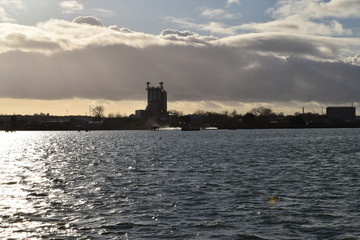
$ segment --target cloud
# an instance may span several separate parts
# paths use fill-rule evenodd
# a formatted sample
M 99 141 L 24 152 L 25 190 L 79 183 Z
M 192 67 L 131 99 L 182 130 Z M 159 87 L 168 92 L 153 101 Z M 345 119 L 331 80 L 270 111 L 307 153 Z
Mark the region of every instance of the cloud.
M 126 28 L 119 28 L 118 26 L 115 25 L 107 27 L 112 30 L 124 33 L 132 33 L 132 31 L 130 29 Z
M 240 5 L 241 4 L 240 0 L 227 0 L 227 7 L 230 7 L 232 5 Z
M 275 7 L 269 9 L 268 12 L 275 20 L 271 22 L 263 23 L 255 23 L 243 25 L 244 28 L 260 31 L 288 31 L 292 32 L 297 31 L 298 33 L 311 34 L 334 36 L 347 35 L 353 34 L 351 30 L 345 29 L 339 20 L 351 18 L 360 18 L 360 0 L 332 0 L 328 1 L 318 0 L 305 0 L 301 1 L 293 0 L 282 0 L 277 3 Z
M 203 9 L 200 15 L 201 16 L 210 19 L 233 19 L 237 17 L 239 16 L 236 14 L 234 14 L 224 10 L 225 9 Z
M 82 16 L 78 17 L 74 19 L 73 20 L 74 23 L 82 24 L 86 24 L 96 26 L 104 26 L 101 20 L 95 17 L 91 16 Z
M 314 34 L 318 35 L 331 36 L 335 36 L 348 35 L 352 34 L 351 30 L 345 29 L 343 27 L 339 22 L 333 20 L 326 24 L 322 23 L 318 23 L 310 21 L 305 20 L 296 16 L 292 16 L 285 19 L 280 19 L 264 23 L 254 23 L 244 24 L 238 27 L 239 29 L 246 30 L 254 30 L 258 32 L 276 32 L 299 33 L 311 35 Z
M 162 31 L 160 35 L 165 39 L 173 41 L 186 42 L 192 44 L 207 45 L 211 43 L 213 41 L 218 40 L 218 38 L 211 36 L 202 36 L 196 33 L 195 33 L 188 31 L 180 31 L 171 29 L 167 29 L 167 30 Z
M 346 29 L 343 24 L 343 20 L 351 18 L 360 18 L 360 0 L 278 0 L 274 7 L 267 10 L 267 14 L 275 20 L 264 22 L 253 22 L 236 25 L 231 25 L 225 24 L 224 20 L 238 17 L 238 14 L 233 14 L 223 9 L 204 9 L 199 16 L 212 20 L 206 23 L 192 19 L 168 17 L 167 19 L 172 22 L 177 24 L 183 28 L 193 29 L 199 31 L 222 35 L 235 35 L 240 33 L 252 31 L 261 32 L 280 32 L 315 35 L 332 36 L 354 35 L 351 29 Z M 227 1 L 233 4 L 239 1 Z
M 283 18 L 296 15 L 301 17 L 305 19 L 322 19 L 330 17 L 341 18 L 360 18 L 360 0 L 332 0 L 328 1 L 318 0 L 305 0 L 301 1 L 295 0 L 282 0 L 277 3 L 276 7 L 269 9 L 269 12 L 276 18 Z
M 0 24 L 0 65 L 1 79 L 0 98 L 52 99 L 65 99 L 78 98 L 116 100 L 141 100 L 145 99 L 144 84 L 148 81 L 155 83 L 164 81 L 170 101 L 239 102 L 321 102 L 341 104 L 357 100 L 360 89 L 358 55 L 351 59 L 343 59 L 343 54 L 360 47 L 359 39 L 354 39 L 275 33 L 254 33 L 222 38 L 200 35 L 189 31 L 165 30 L 160 35 L 156 35 L 127 31 L 118 31 L 119 27 L 104 27 L 98 19 L 91 17 L 82 17 L 75 21 L 53 20 L 41 23 L 34 27 L 25 26 L 17 24 Z
M 9 15 L 4 8 L 0 7 L 0 22 L 7 22 L 12 23 L 10 22 L 15 22 L 17 21 L 13 18 L 9 16 Z
M 84 10 L 84 5 L 74 0 L 69 0 L 67 1 L 63 1 L 59 3 L 59 6 L 63 9 L 63 13 L 71 13 L 80 11 Z
M 171 17 L 166 18 L 170 21 L 179 25 L 185 28 L 196 29 L 194 30 L 205 32 L 209 32 L 213 34 L 228 35 L 235 35 L 241 32 L 249 31 L 264 32 L 273 32 L 299 34 L 315 35 L 332 36 L 336 36 L 351 35 L 352 31 L 344 28 L 342 24 L 335 20 L 330 21 L 326 23 L 319 23 L 307 20 L 302 19 L 297 16 L 292 16 L 285 19 L 276 19 L 276 20 L 263 23 L 259 23 L 255 22 L 238 25 L 231 26 L 224 23 L 215 21 L 204 23 L 195 23 L 190 20 Z
M 240 29 L 241 31 L 241 26 L 229 26 L 222 21 L 232 20 L 241 16 L 239 13 L 233 13 L 228 10 L 230 9 L 216 8 L 217 9 L 209 8 L 203 8 L 199 10 L 201 11 L 199 17 L 210 20 L 210 22 L 204 23 L 198 23 L 193 19 L 179 18 L 168 16 L 166 20 L 174 23 L 184 28 L 188 28 L 198 30 L 196 31 L 209 32 L 214 34 L 227 35 L 232 35 L 236 34 Z M 239 5 L 241 4 L 239 0 L 228 0 L 225 7 L 228 8 L 235 4 Z
M 184 38 L 196 35 L 198 34 L 188 31 L 181 31 L 170 29 L 168 29 L 161 32 L 162 37 L 163 36 L 170 36 L 168 35 L 172 36 L 175 35 L 175 36 Z
M 63 13 L 66 14 L 81 13 L 85 15 L 107 16 L 112 16 L 116 15 L 114 11 L 106 9 L 100 8 L 85 8 L 85 6 L 77 1 L 75 0 L 67 0 L 59 3 L 57 4 L 63 9 Z
M 358 66 L 360 66 L 360 54 L 358 54 L 352 57 L 347 58 L 345 61 L 345 62 Z
M 342 57 L 341 54 L 347 51 L 351 45 L 358 45 L 358 39 L 337 39 L 326 37 L 321 37 L 302 35 L 275 33 L 261 33 L 259 34 L 247 34 L 224 38 L 219 40 L 220 42 L 229 46 L 236 47 L 261 54 L 267 53 L 268 54 L 274 54 L 280 57 L 297 56 L 295 57 L 309 59 L 319 61 L 341 61 Z
M 195 23 L 188 19 L 171 17 L 167 17 L 166 19 L 171 22 L 177 24 L 183 28 L 196 29 L 194 30 L 205 32 L 209 32 L 213 34 L 228 35 L 235 35 L 242 28 L 239 26 L 229 26 L 223 23 L 214 21 L 203 24 L 204 23 Z
M 15 21 L 17 20 L 13 18 L 9 12 L 10 9 L 10 12 L 15 9 L 21 9 L 25 7 L 25 6 L 22 1 L 18 0 L 0 0 L 0 22 L 9 23 L 17 22 Z
M 24 3 L 20 0 L 0 0 L 0 6 L 7 6 L 12 8 L 21 9 L 25 7 Z

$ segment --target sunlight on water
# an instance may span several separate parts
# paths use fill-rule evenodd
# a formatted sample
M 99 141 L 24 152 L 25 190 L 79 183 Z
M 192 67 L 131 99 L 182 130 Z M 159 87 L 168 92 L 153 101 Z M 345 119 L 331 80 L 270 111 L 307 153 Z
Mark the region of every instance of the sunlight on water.
M 6 238 L 10 237 L 17 238 L 22 238 L 27 237 L 20 233 L 15 233 L 18 231 L 26 227 L 23 224 L 21 219 L 16 219 L 16 213 L 32 213 L 36 211 L 31 203 L 26 199 L 28 194 L 28 193 L 23 190 L 24 186 L 22 182 L 26 181 L 26 174 L 30 174 L 37 178 L 36 173 L 29 171 L 25 173 L 23 166 L 30 164 L 28 160 L 21 157 L 22 153 L 22 149 L 29 134 L 24 133 L 16 134 L 0 133 L 0 151 L 1 155 L 0 162 L 1 167 L 0 174 L 1 178 L 0 183 L 0 205 L 2 228 L 0 238 Z M 3 226 L 6 218 L 7 222 L 6 226 Z
M 40 220 L 42 215 L 47 213 L 40 210 L 50 206 L 43 198 L 49 194 L 40 190 L 43 186 L 47 184 L 48 180 L 44 177 L 46 168 L 45 163 L 41 160 L 43 144 L 47 141 L 46 137 L 42 133 L 34 132 L 28 132 L 6 133 L 1 132 L 0 135 L 0 163 L 1 167 L 0 174 L 0 217 L 1 223 L 0 238 L 3 239 L 33 239 L 42 235 L 42 230 L 51 231 L 52 225 L 48 223 L 44 223 Z
M 360 150 L 355 143 L 360 141 L 360 130 L 353 129 L 317 130 L 264 130 L 184 132 L 180 131 L 112 131 L 72 132 L 32 132 L 0 133 L 0 239 L 199 239 L 355 239 L 360 235 L 358 224 L 360 217 L 358 210 L 360 168 L 358 163 Z

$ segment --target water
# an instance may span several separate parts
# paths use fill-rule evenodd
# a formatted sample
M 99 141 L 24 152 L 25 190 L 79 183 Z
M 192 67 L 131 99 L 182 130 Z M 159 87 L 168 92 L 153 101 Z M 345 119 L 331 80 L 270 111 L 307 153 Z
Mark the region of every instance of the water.
M 32 132 L 0 133 L 0 239 L 360 239 L 360 166 L 359 129 L 318 129 L 314 130 L 252 130 L 187 132 L 167 131 L 51 132 Z

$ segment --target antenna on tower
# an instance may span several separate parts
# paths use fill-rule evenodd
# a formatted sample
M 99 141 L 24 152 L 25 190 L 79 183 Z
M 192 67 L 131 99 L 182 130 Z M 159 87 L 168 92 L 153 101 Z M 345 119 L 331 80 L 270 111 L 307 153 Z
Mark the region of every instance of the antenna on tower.
M 147 88 L 148 90 L 150 86 L 150 82 L 146 82 Z
M 162 90 L 163 88 L 164 83 L 162 82 L 159 83 L 161 88 Z

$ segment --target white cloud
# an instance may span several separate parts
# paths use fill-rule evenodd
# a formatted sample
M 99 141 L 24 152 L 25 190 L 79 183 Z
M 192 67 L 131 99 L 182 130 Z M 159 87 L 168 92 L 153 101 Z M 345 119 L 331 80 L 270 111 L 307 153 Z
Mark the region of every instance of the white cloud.
M 238 27 L 239 29 L 248 30 L 254 30 L 258 32 L 284 32 L 297 34 L 298 33 L 312 35 L 312 34 L 330 36 L 335 36 L 348 35 L 352 34 L 352 30 L 344 29 L 343 27 L 338 21 L 333 20 L 326 24 L 322 23 L 318 23 L 311 21 L 305 20 L 296 16 L 292 16 L 285 19 L 280 19 L 264 23 L 254 23 L 244 24 Z
M 359 49 L 360 45 L 359 39 L 348 38 L 318 37 L 295 34 L 271 33 L 246 34 L 223 38 L 204 36 L 188 31 L 164 30 L 160 36 L 128 31 L 119 31 L 114 27 L 104 27 L 100 20 L 92 17 L 84 17 L 72 22 L 63 20 L 51 20 L 32 27 L 15 24 L 0 24 L 0 72 L 2 73 L 0 93 L 1 98 L 59 99 L 80 98 L 115 100 L 144 100 L 144 83 L 148 81 L 155 82 L 164 81 L 168 90 L 170 101 L 258 102 L 277 102 L 292 101 L 307 102 L 311 101 L 339 103 L 350 102 L 357 99 L 360 88 L 359 78 L 360 66 L 356 65 L 358 56 L 346 61 L 341 57 L 353 47 Z
M 209 32 L 214 34 L 227 35 L 235 35 L 242 28 L 239 26 L 229 26 L 223 23 L 214 21 L 203 24 L 201 23 L 197 23 L 193 22 L 188 19 L 169 17 L 165 18 L 169 21 L 177 24 L 183 28 L 188 28 L 198 30 L 196 31 Z
M 256 23 L 248 24 L 244 26 L 246 28 L 263 31 L 287 31 L 307 34 L 328 35 L 334 36 L 339 35 L 347 35 L 352 34 L 351 30 L 345 29 L 341 23 L 337 19 L 341 20 L 348 18 L 360 18 L 360 0 L 332 0 L 328 1 L 318 0 L 304 0 L 300 1 L 296 0 L 280 0 L 274 8 L 269 9 L 268 13 L 276 19 L 272 22 L 264 23 Z
M 100 8 L 94 8 L 86 9 L 84 5 L 79 2 L 75 0 L 67 0 L 59 3 L 59 6 L 63 9 L 63 13 L 66 14 L 80 13 L 86 15 L 106 16 L 112 16 L 116 15 L 114 12 L 114 11 L 106 9 Z
M 7 6 L 13 8 L 21 9 L 25 7 L 24 3 L 20 0 L 0 0 L 0 6 Z
M 235 35 L 242 31 L 271 32 L 278 32 L 296 34 L 321 35 L 328 36 L 336 36 L 351 35 L 352 31 L 344 28 L 342 24 L 335 20 L 330 21 L 327 23 L 319 23 L 307 20 L 302 19 L 297 16 L 292 16 L 285 19 L 279 19 L 263 23 L 256 23 L 256 22 L 233 26 L 229 25 L 219 22 L 214 21 L 205 23 L 196 23 L 191 21 L 187 19 L 182 19 L 171 17 L 169 17 L 166 19 L 181 26 L 184 28 L 194 29 L 198 31 L 210 32 L 214 34 L 227 35 Z
M 12 14 L 10 14 L 11 11 L 11 13 L 15 10 L 22 9 L 25 7 L 25 6 L 21 0 L 0 0 L 0 22 L 11 23 L 16 22 L 16 19 L 12 17 Z
M 352 57 L 347 58 L 345 61 L 346 62 L 360 67 L 360 54 L 358 54 Z
M 113 30 L 124 33 L 132 33 L 132 31 L 130 29 L 126 28 L 119 28 L 118 26 L 114 25 L 112 26 L 107 27 L 112 30 Z
M 352 30 L 344 27 L 342 20 L 349 18 L 360 18 L 360 0 L 332 0 L 328 1 L 322 0 L 278 0 L 277 4 L 272 8 L 268 9 L 267 13 L 275 19 L 273 21 L 263 22 L 256 22 L 246 23 L 239 25 L 231 25 L 225 24 L 222 20 L 238 17 L 238 15 L 230 13 L 226 10 L 222 9 L 204 9 L 200 15 L 212 20 L 211 22 L 201 23 L 193 19 L 168 17 L 167 19 L 177 24 L 183 28 L 187 28 L 205 32 L 211 32 L 212 34 L 229 35 L 235 35 L 241 32 L 247 32 L 251 31 L 262 32 L 277 32 L 314 35 L 335 36 L 353 35 Z M 231 1 L 233 4 L 238 1 Z
M 277 18 L 283 18 L 296 15 L 306 19 L 321 19 L 330 17 L 341 18 L 348 18 L 352 17 L 356 18 L 360 18 L 360 0 L 332 0 L 328 1 L 318 0 L 304 0 L 300 1 L 296 0 L 283 0 L 279 1 L 276 7 L 269 10 L 272 15 Z
M 223 9 L 203 9 L 200 15 L 200 16 L 211 19 L 233 19 L 237 17 L 239 16 L 236 14 L 230 13 L 226 11 Z
M 241 4 L 240 0 L 227 0 L 227 7 L 230 7 L 232 5 L 240 5 Z
M 10 22 L 15 22 L 17 21 L 13 18 L 9 16 L 9 15 L 4 8 L 0 7 L 0 22 L 7 22 L 12 23 Z
M 69 13 L 78 12 L 84 10 L 84 5 L 74 0 L 69 0 L 67 1 L 63 1 L 59 3 L 59 6 L 63 9 L 63 13 Z

